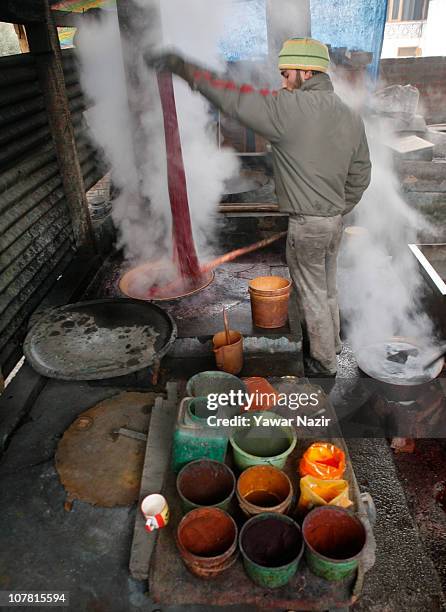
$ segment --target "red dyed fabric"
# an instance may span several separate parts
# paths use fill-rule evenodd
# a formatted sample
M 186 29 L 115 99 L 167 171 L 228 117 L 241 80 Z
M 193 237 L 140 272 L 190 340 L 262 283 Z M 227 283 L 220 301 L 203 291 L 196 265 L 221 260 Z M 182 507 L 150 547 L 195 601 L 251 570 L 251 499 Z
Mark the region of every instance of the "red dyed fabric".
M 175 260 L 182 278 L 200 276 L 200 268 L 193 238 L 187 192 L 186 177 L 184 167 L 172 78 L 171 73 L 158 74 L 158 82 L 163 114 L 166 146 L 167 160 L 168 188 L 171 207 Z

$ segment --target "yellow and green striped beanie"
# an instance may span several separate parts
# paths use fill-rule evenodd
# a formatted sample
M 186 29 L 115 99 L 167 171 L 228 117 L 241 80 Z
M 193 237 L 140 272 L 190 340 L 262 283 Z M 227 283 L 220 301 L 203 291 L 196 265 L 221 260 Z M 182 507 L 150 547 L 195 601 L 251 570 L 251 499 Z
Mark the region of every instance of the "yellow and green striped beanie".
M 330 59 L 328 49 L 326 45 L 316 40 L 309 38 L 293 38 L 286 41 L 279 55 L 279 70 L 292 69 L 311 70 L 327 72 Z

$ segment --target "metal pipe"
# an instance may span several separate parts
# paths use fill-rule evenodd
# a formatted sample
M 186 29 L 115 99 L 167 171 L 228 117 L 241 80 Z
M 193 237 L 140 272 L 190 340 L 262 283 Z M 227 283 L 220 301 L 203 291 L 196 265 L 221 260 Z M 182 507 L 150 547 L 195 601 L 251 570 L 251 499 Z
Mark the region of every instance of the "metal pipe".
M 264 239 L 258 242 L 248 246 L 234 250 L 207 263 L 200 268 L 201 273 L 203 273 L 211 271 L 223 264 L 235 260 L 241 256 L 260 249 L 271 244 L 287 235 L 287 230 L 274 235 L 270 238 Z

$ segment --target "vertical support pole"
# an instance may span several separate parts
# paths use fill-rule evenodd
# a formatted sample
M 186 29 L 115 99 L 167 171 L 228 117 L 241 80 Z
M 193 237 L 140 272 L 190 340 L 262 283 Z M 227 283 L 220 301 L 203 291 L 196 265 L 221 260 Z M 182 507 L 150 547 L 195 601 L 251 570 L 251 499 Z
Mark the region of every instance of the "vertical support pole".
M 70 211 L 75 242 L 77 247 L 87 251 L 95 251 L 94 236 L 86 196 L 82 172 L 77 153 L 75 138 L 68 101 L 62 66 L 62 60 L 57 29 L 50 9 L 48 0 L 38 0 L 45 12 L 46 21 L 41 23 L 33 23 L 26 26 L 26 33 L 31 53 L 35 56 L 39 79 L 46 107 L 52 137 L 56 153 L 66 199 Z

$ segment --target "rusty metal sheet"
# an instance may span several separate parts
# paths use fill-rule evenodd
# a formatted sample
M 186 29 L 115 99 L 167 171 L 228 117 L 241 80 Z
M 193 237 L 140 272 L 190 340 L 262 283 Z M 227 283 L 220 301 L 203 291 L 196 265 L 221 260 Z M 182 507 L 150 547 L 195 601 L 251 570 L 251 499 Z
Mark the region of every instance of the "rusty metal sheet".
M 58 445 L 55 460 L 60 479 L 66 491 L 68 500 L 76 499 L 96 505 L 106 507 L 131 505 L 138 499 L 140 480 L 144 461 L 146 442 L 114 433 L 123 428 L 147 434 L 150 417 L 150 411 L 157 394 L 147 393 L 125 392 L 102 402 L 78 416 L 64 434 Z

